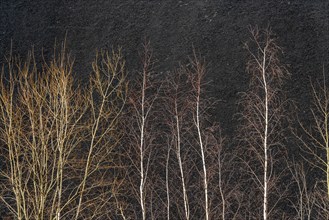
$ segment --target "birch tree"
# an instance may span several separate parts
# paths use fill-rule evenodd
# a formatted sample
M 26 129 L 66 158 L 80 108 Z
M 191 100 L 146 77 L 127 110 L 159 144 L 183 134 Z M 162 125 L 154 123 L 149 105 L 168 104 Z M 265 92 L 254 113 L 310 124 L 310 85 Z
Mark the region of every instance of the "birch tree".
M 142 54 L 142 70 L 136 78 L 129 94 L 129 102 L 131 107 L 130 116 L 131 114 L 130 122 L 127 123 L 129 127 L 128 129 L 131 134 L 130 136 L 132 143 L 135 148 L 134 152 L 136 152 L 139 158 L 134 158 L 130 156 L 135 168 L 138 170 L 139 181 L 138 192 L 138 198 L 141 211 L 141 215 L 143 220 L 147 218 L 147 214 L 150 210 L 147 206 L 147 196 L 148 188 L 146 187 L 148 183 L 149 173 L 151 169 L 151 159 L 152 161 L 151 155 L 153 150 L 152 145 L 155 138 L 152 131 L 156 131 L 154 127 L 156 118 L 154 115 L 154 108 L 161 86 L 156 87 L 154 80 L 152 69 L 152 52 L 149 43 L 145 43 L 144 46 L 144 50 Z
M 244 122 L 243 127 L 241 131 L 244 132 L 245 136 L 243 143 L 247 145 L 248 153 L 244 153 L 245 161 L 249 172 L 258 189 L 262 192 L 262 217 L 264 220 L 268 219 L 272 212 L 276 203 L 274 196 L 279 196 L 275 191 L 277 187 L 275 182 L 278 180 L 278 158 L 284 156 L 284 151 L 282 148 L 282 127 L 285 103 L 284 96 L 281 90 L 281 87 L 284 81 L 289 75 L 286 69 L 279 61 L 281 50 L 269 29 L 261 31 L 257 28 L 251 29 L 251 42 L 245 45 L 250 55 L 250 59 L 247 64 L 247 71 L 251 79 L 249 87 L 249 91 L 244 94 L 242 103 L 243 107 L 242 118 Z
M 198 143 L 202 166 L 202 175 L 204 195 L 205 219 L 208 220 L 210 215 L 208 193 L 208 181 L 207 174 L 206 153 L 206 146 L 204 140 L 204 125 L 202 124 L 202 120 L 205 120 L 205 110 L 202 106 L 202 99 L 203 91 L 202 91 L 204 84 L 204 79 L 206 72 L 205 64 L 203 60 L 199 59 L 194 51 L 194 58 L 191 62 L 192 67 L 188 74 L 191 82 L 192 90 L 192 112 L 194 125 L 196 129 L 197 133 L 197 141 Z
M 168 137 L 170 145 L 169 149 L 172 149 L 175 153 L 178 164 L 178 174 L 180 182 L 181 188 L 181 194 L 183 198 L 184 216 L 185 219 L 190 219 L 190 208 L 188 194 L 187 175 L 189 175 L 188 169 L 184 165 L 189 156 L 186 154 L 187 150 L 183 150 L 184 146 L 184 140 L 186 132 L 186 121 L 188 121 L 187 116 L 188 116 L 187 112 L 189 108 L 189 98 L 190 91 L 186 82 L 188 79 L 186 72 L 186 70 L 182 67 L 173 72 L 169 74 L 171 74 L 168 78 L 166 83 L 165 92 L 166 107 L 167 123 L 170 131 Z M 168 172 L 169 172 L 169 167 L 167 167 Z

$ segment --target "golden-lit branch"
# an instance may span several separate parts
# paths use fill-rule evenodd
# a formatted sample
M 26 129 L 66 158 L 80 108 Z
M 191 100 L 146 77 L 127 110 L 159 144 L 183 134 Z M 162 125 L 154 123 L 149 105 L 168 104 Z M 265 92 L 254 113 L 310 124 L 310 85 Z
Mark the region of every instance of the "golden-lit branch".
M 308 138 L 308 141 L 303 139 L 298 136 L 302 143 L 306 152 L 312 156 L 314 160 L 306 159 L 313 165 L 323 171 L 325 175 L 325 182 L 327 194 L 327 198 L 329 199 L 329 90 L 326 84 L 327 82 L 324 76 L 323 83 L 311 84 L 312 88 L 313 101 L 313 105 L 311 108 L 312 118 L 311 116 L 312 123 L 313 121 L 312 127 L 308 128 L 304 124 L 300 123 L 302 129 Z
M 87 90 L 83 90 L 79 85 L 75 85 L 72 71 L 73 63 L 63 47 L 59 54 L 54 54 L 53 60 L 48 64 L 44 63 L 40 71 L 31 53 L 24 63 L 13 57 L 8 58 L 7 66 L 2 70 L 0 86 L 0 135 L 5 167 L 1 172 L 1 176 L 4 182 L 1 186 L 1 201 L 17 219 L 58 219 L 78 217 L 87 206 L 93 202 L 88 194 L 105 183 L 100 181 L 104 177 L 94 175 L 102 175 L 102 164 L 109 159 L 113 148 L 117 145 L 120 138 L 119 131 L 116 126 L 125 102 L 126 86 L 124 79 L 124 62 L 120 52 L 111 54 L 102 51 L 93 66 L 95 73 Z M 91 216 L 101 215 L 97 208 L 89 211 Z M 82 163 L 73 158 L 81 158 Z M 90 180 L 94 185 L 87 184 Z M 93 200 L 100 199 L 101 195 Z

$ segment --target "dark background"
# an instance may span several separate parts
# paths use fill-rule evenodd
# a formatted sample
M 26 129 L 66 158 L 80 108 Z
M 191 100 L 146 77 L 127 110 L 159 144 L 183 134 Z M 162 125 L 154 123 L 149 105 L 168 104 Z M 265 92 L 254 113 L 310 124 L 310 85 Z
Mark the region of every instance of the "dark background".
M 294 1 L 280 0 L 265 1 L 261 0 L 151 0 L 147 1 L 137 0 L 20 0 L 1 0 L 0 7 L 0 60 L 4 62 L 4 57 L 10 50 L 11 40 L 13 44 L 13 52 L 25 55 L 33 44 L 36 55 L 40 56 L 42 48 L 46 57 L 51 55 L 55 40 L 59 42 L 64 39 L 66 32 L 68 47 L 75 59 L 75 74 L 83 79 L 91 72 L 91 63 L 95 55 L 96 49 L 105 48 L 109 49 L 121 46 L 127 62 L 127 68 L 130 75 L 136 73 L 140 65 L 140 59 L 139 52 L 145 39 L 150 40 L 154 53 L 155 69 L 158 73 L 173 70 L 180 61 L 185 62 L 188 55 L 192 55 L 192 47 L 196 48 L 205 58 L 208 64 L 208 78 L 213 82 L 211 90 L 213 96 L 220 100 L 213 111 L 213 119 L 220 121 L 226 134 L 232 134 L 235 127 L 231 117 L 237 112 L 236 102 L 240 93 L 248 88 L 248 77 L 245 70 L 247 52 L 243 47 L 243 43 L 247 41 L 250 35 L 247 27 L 258 25 L 261 29 L 270 26 L 278 38 L 278 41 L 284 52 L 282 62 L 288 66 L 291 76 L 285 87 L 288 92 L 288 97 L 296 102 L 301 114 L 306 118 L 310 101 L 310 78 L 315 81 L 322 78 L 323 66 L 327 74 L 329 58 L 329 1 L 323 0 L 298 0 Z

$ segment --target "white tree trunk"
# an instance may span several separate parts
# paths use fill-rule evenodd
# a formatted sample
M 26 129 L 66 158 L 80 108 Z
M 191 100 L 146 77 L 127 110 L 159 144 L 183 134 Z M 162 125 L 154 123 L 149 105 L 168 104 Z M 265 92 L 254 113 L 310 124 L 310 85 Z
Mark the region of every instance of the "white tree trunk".
M 180 125 L 177 106 L 177 102 L 175 100 L 175 110 L 176 128 L 177 141 L 176 145 L 177 145 L 176 153 L 179 165 L 180 172 L 182 185 L 183 194 L 184 206 L 185 218 L 188 220 L 189 218 L 189 210 L 188 197 L 187 195 L 185 181 L 183 168 L 181 154 L 181 138 L 180 129 Z
M 268 164 L 269 160 L 268 149 L 268 145 L 267 141 L 268 135 L 268 123 L 269 125 L 268 110 L 269 106 L 268 105 L 268 90 L 266 76 L 266 48 L 265 46 L 263 53 L 262 73 L 262 77 L 264 86 L 265 98 L 265 114 L 264 121 L 265 125 L 264 132 L 264 140 L 263 144 L 264 152 L 264 184 L 263 211 L 263 220 L 267 220 L 268 210 L 267 211 L 268 203 Z
M 146 80 L 146 73 L 144 70 L 143 77 L 142 92 L 141 111 L 142 109 L 141 115 L 140 142 L 140 185 L 139 189 L 140 197 L 140 202 L 142 213 L 142 219 L 144 220 L 146 219 L 145 200 L 145 194 L 144 189 L 146 178 L 145 180 L 144 160 L 144 138 L 145 122 L 146 118 L 145 111 L 145 100 Z
M 205 153 L 204 144 L 202 138 L 201 130 L 200 117 L 200 88 L 199 86 L 198 91 L 196 107 L 196 125 L 198 133 L 198 136 L 201 154 L 202 161 L 203 175 L 204 194 L 205 196 L 205 204 L 206 220 L 209 220 L 208 193 L 208 188 L 207 173 L 205 157 Z

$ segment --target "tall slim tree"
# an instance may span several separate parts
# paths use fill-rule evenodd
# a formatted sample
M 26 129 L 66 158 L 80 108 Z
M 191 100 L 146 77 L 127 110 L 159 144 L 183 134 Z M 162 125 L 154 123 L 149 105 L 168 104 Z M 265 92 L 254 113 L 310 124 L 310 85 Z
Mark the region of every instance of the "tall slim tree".
M 164 100 L 166 100 L 165 104 L 166 106 L 165 110 L 165 114 L 167 119 L 167 124 L 169 128 L 168 137 L 170 145 L 173 145 L 168 148 L 175 152 L 175 155 L 177 159 L 178 167 L 179 172 L 177 172 L 179 177 L 181 190 L 181 194 L 183 198 L 183 211 L 185 219 L 190 219 L 190 208 L 188 194 L 187 175 L 189 175 L 188 169 L 184 165 L 189 157 L 186 153 L 187 152 L 186 148 L 184 151 L 184 142 L 186 131 L 187 112 L 189 107 L 189 98 L 190 91 L 186 82 L 188 79 L 185 68 L 181 67 L 174 72 L 170 73 L 170 75 L 166 81 L 165 94 Z M 169 171 L 169 167 L 166 167 L 168 173 Z
M 251 30 L 251 42 L 245 45 L 250 55 L 250 59 L 247 64 L 247 71 L 251 79 L 248 91 L 244 94 L 242 104 L 244 109 L 242 113 L 244 137 L 244 144 L 246 144 L 249 154 L 244 154 L 248 170 L 252 175 L 252 177 L 257 186 L 256 188 L 262 192 L 262 216 L 264 220 L 268 219 L 274 207 L 270 203 L 275 204 L 273 191 L 276 187 L 275 181 L 278 173 L 277 159 L 276 155 L 285 152 L 280 149 L 283 143 L 280 138 L 282 134 L 282 127 L 284 112 L 285 101 L 281 89 L 283 82 L 289 75 L 285 67 L 281 64 L 280 59 L 281 48 L 278 46 L 276 41 L 269 29 L 261 30 L 255 28 Z
M 206 159 L 207 155 L 206 154 L 207 150 L 204 138 L 205 128 L 204 122 L 206 118 L 205 113 L 205 108 L 204 104 L 205 104 L 203 99 L 204 79 L 206 72 L 205 62 L 197 57 L 195 50 L 194 52 L 194 58 L 195 59 L 191 60 L 192 67 L 188 74 L 189 76 L 192 89 L 191 100 L 192 104 L 191 105 L 194 125 L 196 129 L 197 133 L 197 145 L 198 145 L 201 158 L 202 170 L 202 176 L 204 196 L 205 215 L 205 219 L 208 220 L 210 215 L 209 203 L 208 194 L 208 185 L 207 168 Z
M 153 63 L 152 58 L 152 52 L 150 47 L 150 43 L 144 43 L 144 50 L 142 54 L 142 71 L 139 73 L 134 82 L 129 93 L 130 113 L 131 117 L 129 118 L 128 127 L 129 132 L 131 133 L 130 138 L 135 149 L 134 152 L 138 153 L 138 158 L 131 157 L 131 160 L 138 174 L 139 181 L 138 185 L 138 196 L 141 212 L 141 216 L 143 220 L 147 218 L 147 213 L 151 211 L 151 207 L 147 207 L 147 199 L 149 199 L 151 195 L 146 195 L 150 188 L 148 184 L 152 184 L 148 180 L 150 176 L 151 166 L 151 161 L 155 159 L 150 157 L 153 151 L 152 147 L 155 137 L 153 136 L 156 129 L 154 126 L 157 119 L 154 115 L 155 105 L 158 98 L 161 86 L 156 87 L 153 74 L 152 67 Z

